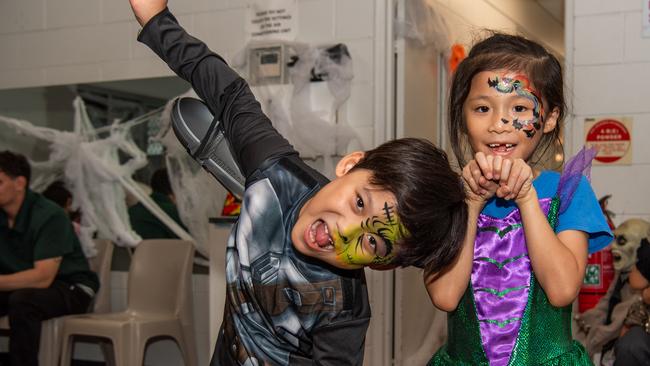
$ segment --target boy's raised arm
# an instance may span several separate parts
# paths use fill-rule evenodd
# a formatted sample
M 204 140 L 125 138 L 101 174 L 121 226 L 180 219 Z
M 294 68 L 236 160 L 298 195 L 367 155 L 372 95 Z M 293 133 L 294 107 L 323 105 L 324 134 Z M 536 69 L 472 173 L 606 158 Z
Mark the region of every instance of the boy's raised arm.
M 159 13 L 167 7 L 168 0 L 129 0 L 133 11 L 136 18 L 142 27 L 154 16 Z
M 216 118 L 220 120 L 225 136 L 229 141 L 235 157 L 245 176 L 249 177 L 264 161 L 271 157 L 296 154 L 292 147 L 273 127 L 270 121 L 263 113 L 260 106 L 244 80 L 233 70 L 229 67 L 221 57 L 214 53 L 201 41 L 191 36 L 180 26 L 175 18 L 166 7 L 166 0 L 130 0 L 138 21 L 145 24 L 137 39 L 152 49 L 176 74 L 190 83 L 195 91 L 206 103 Z

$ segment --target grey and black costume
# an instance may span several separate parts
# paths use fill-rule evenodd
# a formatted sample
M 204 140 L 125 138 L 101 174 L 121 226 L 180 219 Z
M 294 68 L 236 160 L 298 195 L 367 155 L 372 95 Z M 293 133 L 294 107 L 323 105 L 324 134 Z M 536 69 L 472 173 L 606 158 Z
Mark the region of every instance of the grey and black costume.
M 326 178 L 302 162 L 293 148 L 272 126 L 244 80 L 228 67 L 222 58 L 210 51 L 205 44 L 187 34 L 166 8 L 144 26 L 138 39 L 146 44 L 180 76 L 191 83 L 194 89 L 220 121 L 238 163 L 247 179 L 241 214 L 228 241 L 226 259 L 227 294 L 224 317 L 211 365 L 362 365 L 363 347 L 370 316 L 366 285 L 363 270 L 340 270 L 294 251 L 290 234 L 302 205 L 328 182 Z

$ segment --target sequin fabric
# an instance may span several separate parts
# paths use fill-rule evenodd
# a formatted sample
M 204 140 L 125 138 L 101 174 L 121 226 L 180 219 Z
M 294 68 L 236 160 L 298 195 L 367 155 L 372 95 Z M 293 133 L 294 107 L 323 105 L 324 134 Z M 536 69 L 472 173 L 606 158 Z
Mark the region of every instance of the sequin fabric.
M 496 318 L 522 313 L 519 300 L 504 304 L 504 308 L 500 308 L 499 295 L 505 291 L 492 282 L 491 286 L 496 289 L 492 308 L 487 311 L 482 303 L 483 311 L 477 311 L 476 301 L 485 302 L 484 291 L 478 291 L 482 294 L 476 298 L 476 285 L 485 286 L 485 282 L 479 282 L 472 280 L 459 304 L 458 308 L 448 316 L 448 343 L 439 350 L 430 361 L 430 365 L 592 365 L 584 348 L 571 338 L 571 306 L 558 308 L 551 305 L 528 265 L 526 281 L 523 315 L 510 317 L 520 319 L 509 323 L 502 318 L 498 321 L 486 322 L 498 328 L 496 335 L 485 329 L 485 317 Z M 540 201 L 540 205 L 548 212 L 547 217 L 552 228 L 556 226 L 559 208 L 559 200 L 555 198 L 549 202 Z M 511 222 L 500 223 L 490 220 L 490 225 L 499 230 L 485 230 L 500 234 L 510 227 L 509 231 L 524 230 Z M 505 258 L 490 258 L 494 261 L 483 261 L 496 266 L 497 264 L 504 266 Z M 502 331 L 511 323 L 517 324 L 508 329 L 515 334 L 507 334 Z M 509 251 L 507 258 L 515 258 L 523 254 Z M 503 348 L 507 350 L 509 356 L 504 357 Z M 502 348 L 495 352 L 494 346 Z M 521 285 L 510 286 L 516 288 Z M 511 345 L 510 336 L 513 340 Z

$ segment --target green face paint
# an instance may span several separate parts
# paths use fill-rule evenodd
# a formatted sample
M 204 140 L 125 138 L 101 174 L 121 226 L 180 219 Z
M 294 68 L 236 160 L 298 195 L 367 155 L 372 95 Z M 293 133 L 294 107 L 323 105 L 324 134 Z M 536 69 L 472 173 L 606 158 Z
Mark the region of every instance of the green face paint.
M 387 264 L 391 262 L 395 257 L 398 251 L 398 241 L 408 232 L 401 223 L 392 206 L 385 203 L 383 209 L 384 213 L 380 216 L 373 216 L 360 223 L 360 225 L 347 228 L 342 232 L 338 232 L 333 235 L 335 249 L 338 260 L 344 263 L 354 265 Z

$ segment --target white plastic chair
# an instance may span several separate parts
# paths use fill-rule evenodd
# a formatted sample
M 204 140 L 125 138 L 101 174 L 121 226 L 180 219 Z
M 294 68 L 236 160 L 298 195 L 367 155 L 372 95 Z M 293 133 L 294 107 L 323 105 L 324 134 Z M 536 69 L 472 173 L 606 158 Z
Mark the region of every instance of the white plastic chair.
M 168 337 L 174 339 L 179 346 L 186 366 L 197 366 L 196 346 L 194 341 L 192 289 L 192 267 L 194 251 L 192 243 L 187 241 L 155 239 L 142 241 L 137 247 L 133 256 L 129 271 L 127 309 L 122 312 L 103 314 L 85 314 L 65 318 L 62 327 L 62 350 L 61 365 L 70 365 L 75 336 L 97 337 L 110 340 L 113 345 L 115 365 L 120 366 L 134 366 L 143 364 L 147 343 L 151 338 Z

